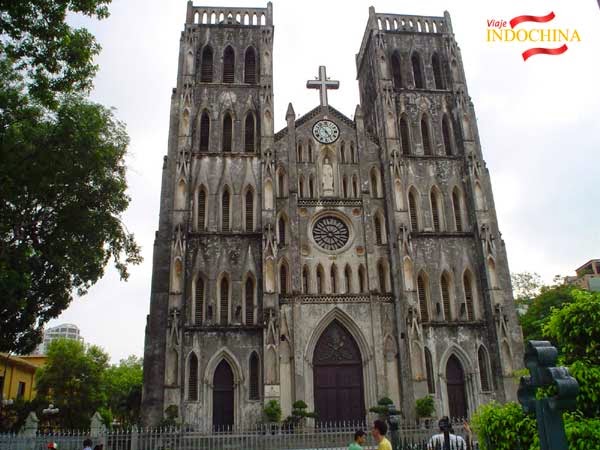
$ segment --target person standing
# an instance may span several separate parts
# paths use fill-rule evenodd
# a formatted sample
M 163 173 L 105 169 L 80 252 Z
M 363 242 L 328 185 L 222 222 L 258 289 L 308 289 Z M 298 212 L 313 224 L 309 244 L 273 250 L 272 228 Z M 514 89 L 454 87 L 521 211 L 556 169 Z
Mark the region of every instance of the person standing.
M 449 450 L 466 450 L 467 448 L 465 440 L 462 437 L 455 434 L 450 420 L 446 415 L 439 420 L 438 425 L 441 433 L 432 436 L 428 444 L 428 450 L 434 450 L 438 449 Z
M 378 445 L 376 450 L 393 450 L 390 442 L 385 436 L 388 430 L 387 424 L 381 420 L 375 420 L 373 424 L 372 432 L 372 436 L 373 436 Z
M 365 444 L 366 438 L 366 433 L 361 429 L 360 429 L 355 432 L 354 437 L 354 441 L 349 445 L 348 450 L 363 450 L 363 445 Z
M 83 450 L 92 450 L 92 446 L 93 444 L 91 439 L 87 438 L 83 441 Z

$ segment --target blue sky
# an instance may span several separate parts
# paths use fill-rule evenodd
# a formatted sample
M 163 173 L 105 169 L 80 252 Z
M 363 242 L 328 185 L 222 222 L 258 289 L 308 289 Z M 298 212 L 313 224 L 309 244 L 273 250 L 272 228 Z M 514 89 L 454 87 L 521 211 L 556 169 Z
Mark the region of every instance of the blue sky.
M 536 271 L 549 282 L 555 274 L 568 274 L 591 258 L 600 257 L 600 119 L 600 59 L 600 10 L 595 0 L 555 1 L 512 0 L 476 2 L 464 0 L 376 1 L 306 0 L 299 2 L 274 0 L 274 88 L 276 131 L 283 128 L 288 101 L 300 116 L 318 105 L 318 93 L 305 89 L 305 82 L 317 75 L 318 65 L 326 65 L 329 77 L 340 80 L 340 90 L 329 93 L 329 103 L 352 118 L 358 100 L 355 61 L 368 16 L 368 7 L 373 4 L 377 12 L 443 16 L 444 9 L 451 13 L 454 32 L 461 49 L 470 94 L 475 106 L 483 151 L 492 179 L 499 223 L 506 244 L 511 271 Z M 53 324 L 68 322 L 77 324 L 87 342 L 101 345 L 116 362 L 130 354 L 142 355 L 146 316 L 149 307 L 153 238 L 157 226 L 162 159 L 166 151 L 171 91 L 176 82 L 179 41 L 186 13 L 186 0 L 113 0 L 110 18 L 100 22 L 72 17 L 72 23 L 86 25 L 104 48 L 97 60 L 100 68 L 91 98 L 116 110 L 116 115 L 127 124 L 131 140 L 128 161 L 131 205 L 123 219 L 143 247 L 144 264 L 131 269 L 130 281 L 121 283 L 115 270 L 109 267 L 103 279 L 83 298 L 78 298 Z M 520 53 L 529 46 L 517 43 L 494 44 L 486 42 L 487 19 L 510 19 L 521 14 L 545 15 L 554 10 L 553 26 L 578 30 L 582 41 L 569 44 L 569 50 L 561 56 L 534 56 L 524 63 Z M 266 6 L 264 2 L 239 0 L 195 3 L 225 6 Z

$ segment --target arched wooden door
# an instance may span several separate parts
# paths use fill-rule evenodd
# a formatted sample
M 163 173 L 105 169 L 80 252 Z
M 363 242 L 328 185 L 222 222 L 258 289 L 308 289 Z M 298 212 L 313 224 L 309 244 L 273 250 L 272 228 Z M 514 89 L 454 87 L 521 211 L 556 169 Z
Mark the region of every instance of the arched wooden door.
M 213 383 L 213 426 L 216 428 L 225 428 L 233 426 L 234 422 L 234 390 L 233 373 L 229 364 L 223 359 L 217 367 L 214 374 Z
M 365 416 L 363 383 L 362 360 L 359 348 L 354 339 L 344 327 L 337 321 L 333 321 L 325 330 L 317 342 L 313 358 L 313 373 L 315 408 L 318 418 L 318 422 L 351 421 L 364 420 Z
M 468 415 L 468 409 L 465 382 L 464 370 L 460 362 L 456 356 L 452 355 L 447 362 L 446 371 L 447 390 L 450 418 L 466 418 Z

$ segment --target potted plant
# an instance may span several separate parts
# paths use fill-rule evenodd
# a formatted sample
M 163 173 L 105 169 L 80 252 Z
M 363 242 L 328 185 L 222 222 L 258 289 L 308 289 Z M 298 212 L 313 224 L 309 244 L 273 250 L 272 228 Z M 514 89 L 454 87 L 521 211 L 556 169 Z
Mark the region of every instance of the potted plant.
M 369 411 L 377 414 L 380 420 L 388 421 L 390 413 L 390 408 L 393 407 L 393 401 L 387 397 L 383 397 L 378 400 L 377 405 L 370 408 Z
M 269 400 L 263 409 L 263 413 L 265 418 L 265 423 L 267 427 L 271 433 L 278 428 L 281 418 L 282 412 L 280 404 L 277 400 Z
M 424 397 L 416 400 L 416 413 L 419 421 L 423 420 L 422 424 L 423 423 L 427 429 L 431 421 L 435 412 L 435 406 L 433 397 L 430 394 Z

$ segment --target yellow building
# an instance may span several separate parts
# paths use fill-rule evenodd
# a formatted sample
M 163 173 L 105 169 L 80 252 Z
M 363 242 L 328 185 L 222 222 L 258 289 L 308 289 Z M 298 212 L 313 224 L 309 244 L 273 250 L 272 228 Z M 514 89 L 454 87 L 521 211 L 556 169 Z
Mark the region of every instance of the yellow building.
M 35 383 L 35 373 L 38 367 L 44 364 L 46 358 L 35 355 L 33 356 L 10 356 L 5 353 L 0 353 L 0 388 L 3 400 L 12 400 L 20 398 L 27 400 L 32 400 L 35 395 L 34 385 Z

